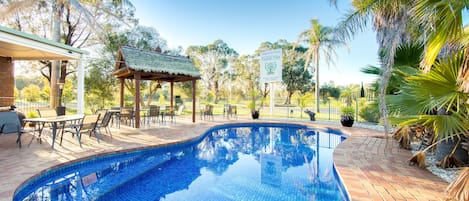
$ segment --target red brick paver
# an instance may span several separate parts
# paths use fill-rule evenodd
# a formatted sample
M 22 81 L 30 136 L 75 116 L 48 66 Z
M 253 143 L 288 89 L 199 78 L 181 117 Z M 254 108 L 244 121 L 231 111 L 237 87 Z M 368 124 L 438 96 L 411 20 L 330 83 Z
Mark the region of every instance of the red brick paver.
M 440 178 L 427 171 L 414 166 L 409 166 L 408 161 L 412 156 L 409 150 L 400 149 L 397 143 L 392 139 L 386 140 L 382 132 L 367 129 L 355 128 L 345 129 L 341 128 L 352 135 L 337 147 L 334 152 L 334 160 L 337 171 L 342 178 L 345 186 L 347 188 L 352 200 L 444 200 L 445 196 L 444 191 L 448 184 Z
M 349 128 L 345 129 L 339 126 L 291 121 L 297 123 L 311 125 L 317 127 L 330 127 L 334 129 L 339 129 L 352 135 L 334 150 L 334 160 L 337 170 L 343 181 L 350 195 L 352 200 L 443 200 L 444 196 L 443 192 L 448 184 L 427 171 L 408 165 L 408 160 L 411 156 L 410 151 L 399 149 L 395 142 L 391 140 L 387 143 L 380 132 L 372 130 L 357 128 Z M 215 121 L 204 121 L 193 124 L 186 119 L 178 119 L 177 124 L 155 125 L 138 129 L 123 127 L 119 130 L 112 127 L 113 139 L 106 135 L 99 145 L 95 139 L 84 135 L 82 139 L 83 149 L 77 145 L 76 139 L 66 134 L 64 138 L 63 146 L 56 145 L 54 151 L 50 147 L 50 136 L 45 136 L 45 141 L 41 144 L 34 141 L 28 149 L 27 144 L 31 140 L 31 135 L 25 135 L 22 140 L 24 147 L 20 150 L 15 143 L 15 135 L 0 135 L 0 200 L 11 200 L 14 192 L 18 186 L 28 179 L 55 166 L 70 162 L 78 159 L 108 152 L 112 152 L 149 146 L 156 146 L 190 139 L 201 135 L 212 126 L 229 122 L 251 121 L 246 119 L 242 120 L 224 120 L 220 117 L 215 117 Z

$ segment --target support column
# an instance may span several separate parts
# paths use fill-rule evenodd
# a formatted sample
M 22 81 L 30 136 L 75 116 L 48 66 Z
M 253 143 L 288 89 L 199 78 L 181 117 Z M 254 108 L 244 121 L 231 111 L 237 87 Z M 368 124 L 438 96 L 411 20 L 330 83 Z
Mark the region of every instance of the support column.
M 5 107 L 10 106 L 14 104 L 14 72 L 14 64 L 11 58 L 9 57 L 0 57 L 0 107 Z
M 174 83 L 172 80 L 170 83 L 170 109 L 171 107 L 174 111 L 174 97 L 173 95 Z
M 84 98 L 84 76 L 85 78 L 84 72 L 84 68 L 82 64 L 81 59 L 79 60 L 77 60 L 77 64 L 78 68 L 77 73 L 77 96 L 77 114 L 84 114 L 85 107 Z
M 134 102 L 135 108 L 135 123 L 134 127 L 137 128 L 141 127 L 140 126 L 140 81 L 141 77 L 140 72 L 135 72 L 134 76 L 135 82 L 135 104 Z
M 125 79 L 123 78 L 118 79 L 120 80 L 120 102 L 119 106 L 122 108 L 124 105 L 124 83 Z
M 196 109 L 196 80 L 192 80 L 192 122 L 195 123 Z

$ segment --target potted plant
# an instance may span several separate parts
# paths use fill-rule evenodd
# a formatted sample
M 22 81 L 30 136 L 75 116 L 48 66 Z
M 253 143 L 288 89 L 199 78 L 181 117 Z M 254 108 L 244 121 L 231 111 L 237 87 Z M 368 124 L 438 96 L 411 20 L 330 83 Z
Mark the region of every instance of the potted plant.
M 255 100 L 251 101 L 248 105 L 248 107 L 251 111 L 252 120 L 253 119 L 258 119 L 259 117 L 259 110 L 257 109 L 256 108 Z
M 260 110 L 256 109 L 256 99 L 257 94 L 255 90 L 256 89 L 251 89 L 250 93 L 251 99 L 252 100 L 248 103 L 247 107 L 251 110 L 251 113 L 252 119 L 258 119 L 259 117 L 259 111 Z
M 354 122 L 354 117 L 355 111 L 353 107 L 349 106 L 346 106 L 341 108 L 341 122 L 342 126 L 347 127 L 352 127 Z

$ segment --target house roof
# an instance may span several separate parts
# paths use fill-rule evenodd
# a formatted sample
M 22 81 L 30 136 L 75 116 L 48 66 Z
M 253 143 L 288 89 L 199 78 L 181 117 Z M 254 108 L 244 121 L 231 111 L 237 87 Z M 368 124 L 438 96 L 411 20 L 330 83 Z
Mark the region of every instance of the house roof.
M 15 60 L 59 60 L 80 59 L 82 54 L 87 54 L 87 52 L 80 49 L 30 34 L 26 33 L 13 29 L 8 28 L 0 25 L 0 56 L 5 57 L 10 57 Z
M 135 71 L 141 72 L 141 79 L 146 80 L 151 80 L 174 81 L 176 82 L 200 79 L 200 73 L 196 67 L 193 64 L 190 59 L 186 57 L 166 55 L 153 51 L 147 51 L 129 47 L 122 47 L 119 51 L 118 61 L 116 63 L 114 75 L 119 78 L 124 78 L 133 79 L 133 75 Z

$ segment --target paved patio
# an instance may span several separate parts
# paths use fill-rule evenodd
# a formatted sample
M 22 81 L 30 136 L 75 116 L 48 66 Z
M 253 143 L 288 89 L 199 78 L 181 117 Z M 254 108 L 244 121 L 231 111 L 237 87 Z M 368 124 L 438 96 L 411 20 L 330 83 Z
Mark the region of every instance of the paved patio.
M 399 149 L 397 143 L 391 140 L 387 144 L 381 132 L 373 130 L 360 128 L 343 128 L 339 126 L 291 120 L 291 122 L 320 127 L 328 127 L 341 130 L 352 135 L 348 139 L 339 145 L 334 152 L 334 160 L 338 171 L 343 180 L 352 200 L 444 200 L 444 190 L 448 184 L 444 181 L 427 171 L 408 165 L 408 160 L 411 156 L 410 151 Z M 79 158 L 92 156 L 97 154 L 141 147 L 159 145 L 186 140 L 199 136 L 212 126 L 229 122 L 241 122 L 252 121 L 248 119 L 225 120 L 221 117 L 215 117 L 215 121 L 200 121 L 194 124 L 187 119 L 181 119 L 175 124 L 144 126 L 140 129 L 121 127 L 121 129 L 111 128 L 113 135 L 112 139 L 107 135 L 103 136 L 103 140 L 99 145 L 94 137 L 82 136 L 83 149 L 79 147 L 75 138 L 71 138 L 70 134 L 66 135 L 62 146 L 56 145 L 53 151 L 50 146 L 51 138 L 46 135 L 42 144 L 40 144 L 34 140 L 29 148 L 27 144 L 31 141 L 31 135 L 25 134 L 22 139 L 24 147 L 20 150 L 15 143 L 16 135 L 0 135 L 0 181 L 0 200 L 11 200 L 16 188 L 29 178 L 57 165 L 69 162 Z

